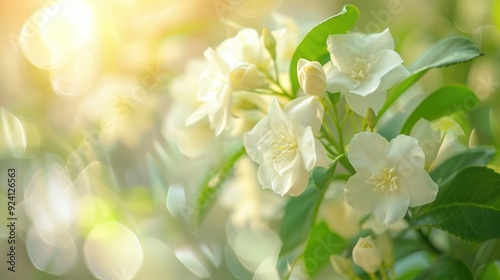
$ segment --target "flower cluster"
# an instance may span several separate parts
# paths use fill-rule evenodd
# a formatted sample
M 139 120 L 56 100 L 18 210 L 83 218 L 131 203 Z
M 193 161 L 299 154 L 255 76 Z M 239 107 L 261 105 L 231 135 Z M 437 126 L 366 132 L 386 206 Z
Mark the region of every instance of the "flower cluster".
M 299 51 L 309 42 L 302 42 L 294 53 L 284 51 L 283 42 L 290 42 L 292 31 L 285 29 L 271 32 L 265 28 L 260 36 L 256 30 L 243 29 L 235 36 L 224 41 L 215 49 L 210 48 L 205 51 L 207 66 L 198 82 L 197 99 L 201 105 L 185 121 L 189 126 L 206 118 L 217 139 L 235 139 L 244 149 L 257 168 L 247 168 L 256 173 L 245 182 L 255 182 L 281 196 L 307 196 L 316 189 L 320 194 L 312 216 L 313 222 L 318 213 L 341 238 L 359 238 L 352 252 L 353 262 L 373 277 L 381 269 L 392 269 L 394 261 L 390 231 L 408 227 L 405 221 L 411 219 L 413 208 L 432 203 L 437 197 L 438 185 L 428 173 L 435 165 L 441 154 L 444 141 L 451 130 L 460 132 L 459 125 L 449 118 L 434 119 L 430 122 L 424 118 L 414 121 L 405 132 L 387 133 L 387 127 L 380 129 L 379 120 L 395 99 L 387 99 L 388 91 L 405 80 L 409 85 L 416 80 L 403 64 L 403 59 L 395 50 L 395 43 L 388 28 L 379 33 L 367 34 L 353 32 L 345 34 L 326 34 L 320 48 L 326 53 L 316 54 Z M 332 264 L 338 273 L 357 278 L 348 259 L 336 255 L 331 258 Z M 243 219 L 254 225 L 261 214 L 256 213 Z M 362 229 L 370 230 L 374 237 L 359 237 Z M 248 205 L 259 205 L 260 197 L 252 195 L 256 200 Z M 246 124 L 235 130 L 233 126 L 237 122 Z M 241 217 L 237 220 L 240 227 L 243 223 Z M 340 194 L 332 195 L 339 188 Z
M 302 58 L 297 62 L 297 79 L 305 96 L 292 99 L 293 94 L 281 86 L 282 91 L 275 91 L 271 84 L 280 86 L 278 70 L 272 78 L 273 63 L 276 67 L 276 41 L 272 34 L 266 31 L 261 37 L 253 29 L 243 29 L 236 36 L 225 41 L 215 50 L 209 48 L 204 53 L 209 65 L 199 80 L 198 99 L 203 104 L 187 119 L 186 124 L 191 124 L 207 116 L 216 135 L 220 135 L 227 126 L 232 110 L 232 99 L 235 92 L 242 91 L 273 94 L 277 96 L 271 101 L 267 113 L 244 137 L 244 145 L 249 155 L 258 165 L 258 180 L 263 187 L 269 188 L 278 194 L 300 195 L 305 189 L 312 171 L 316 167 L 328 168 L 332 161 L 345 147 L 334 145 L 335 151 L 328 156 L 324 145 L 332 145 L 329 141 L 323 142 L 318 139 L 323 126 L 326 131 L 330 129 L 324 121 L 324 100 L 330 95 L 341 94 L 351 110 L 364 117 L 370 108 L 376 115 L 384 103 L 386 90 L 409 75 L 400 56 L 394 50 L 394 42 L 388 29 L 378 34 L 348 34 L 330 35 L 325 43 L 332 59 L 324 65 L 317 61 L 312 61 Z M 383 137 L 375 133 L 362 132 L 353 137 L 349 146 L 347 157 L 357 173 L 347 181 L 345 194 L 347 203 L 356 208 L 368 212 L 373 211 L 377 221 L 389 225 L 403 218 L 409 206 L 418 206 L 434 201 L 438 188 L 424 169 L 425 155 L 415 139 L 407 136 L 396 137 L 389 145 Z M 332 104 L 328 104 L 326 110 L 331 110 Z M 285 104 L 283 109 L 278 98 Z

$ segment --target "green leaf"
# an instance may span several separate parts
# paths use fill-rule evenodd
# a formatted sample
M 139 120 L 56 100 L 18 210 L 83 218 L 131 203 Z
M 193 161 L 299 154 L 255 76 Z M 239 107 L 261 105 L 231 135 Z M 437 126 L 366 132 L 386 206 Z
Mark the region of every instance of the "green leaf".
M 242 147 L 233 154 L 230 158 L 226 160 L 224 165 L 217 171 L 213 171 L 208 174 L 205 178 L 200 188 L 197 193 L 197 196 L 195 201 L 195 205 L 193 205 L 193 213 L 190 213 L 190 218 L 191 225 L 196 229 L 206 216 L 216 200 L 220 191 L 220 189 L 223 184 L 228 177 L 234 165 L 237 161 L 245 153 L 245 149 L 246 148 Z
M 472 40 L 464 37 L 454 36 L 442 39 L 433 45 L 408 68 L 411 73 L 416 73 L 433 68 L 444 67 L 460 63 L 469 61 L 479 56 L 483 55 L 479 49 Z
M 411 86 L 415 83 L 431 69 L 436 68 L 445 67 L 459 63 L 469 61 L 483 54 L 481 52 L 474 42 L 467 38 L 461 37 L 448 37 L 439 41 L 433 45 L 408 68 L 411 74 L 408 78 L 398 85 L 392 93 L 388 97 L 383 107 L 378 114 L 379 119 L 383 114 L 395 101 L 401 95 Z
M 417 277 L 415 278 L 416 280 L 437 279 L 443 279 L 466 280 L 473 280 L 472 274 L 466 265 L 459 261 L 451 258 L 442 258 L 435 261 L 431 267 L 423 272 Z
M 410 223 L 414 226 L 427 226 L 439 228 L 467 241 L 474 242 L 481 242 L 493 238 L 500 238 L 500 174 L 496 173 L 492 170 L 485 167 L 469 167 L 459 172 L 451 181 L 441 187 L 434 202 L 421 207 L 415 210 L 413 218 Z
M 327 169 L 320 167 L 314 168 L 312 176 L 315 187 L 319 190 L 323 190 L 321 189 L 328 187 L 329 183 L 334 179 L 337 162 L 335 162 L 335 164 L 331 167 Z
M 453 156 L 435 168 L 429 173 L 434 182 L 440 184 L 445 180 L 450 180 L 452 175 L 466 167 L 486 165 L 488 163 L 492 160 L 495 154 L 495 149 L 490 147 L 477 147 L 473 148 L 470 148 L 463 152 L 459 154 Z
M 496 260 L 500 260 L 500 239 L 493 239 L 487 241 L 483 243 L 477 252 L 473 263 L 471 268 L 474 271 L 478 270 L 478 268 L 488 263 L 489 262 Z
M 358 9 L 354 6 L 346 4 L 340 13 L 329 18 L 312 28 L 305 36 L 299 44 L 293 55 L 290 66 L 290 75 L 292 86 L 292 94 L 295 95 L 299 87 L 297 72 L 298 59 L 303 58 L 312 61 L 317 61 L 324 65 L 330 58 L 326 45 L 327 39 L 330 34 L 343 34 L 353 27 L 359 15 Z
M 500 280 L 500 265 L 494 262 L 490 262 L 482 266 L 476 271 L 475 278 L 477 280 Z
M 283 243 L 280 252 L 281 257 L 303 243 L 306 239 L 313 223 L 312 219 L 313 215 L 314 206 L 321 193 L 313 186 L 314 182 L 312 178 L 310 178 L 306 191 L 300 195 L 293 198 L 292 196 L 285 207 L 285 213 L 282 222 L 279 235 Z
M 401 134 L 409 134 L 415 123 L 422 118 L 424 118 L 430 121 L 436 120 L 444 116 L 448 116 L 455 113 L 471 111 L 475 109 L 479 103 L 479 100 L 471 90 L 464 86 L 458 85 L 451 85 L 449 86 L 445 86 L 432 93 L 421 103 L 418 106 L 409 117 L 406 121 L 401 131 Z
M 346 242 L 343 238 L 329 229 L 325 222 L 321 222 L 312 229 L 307 242 L 303 257 L 306 272 L 310 275 L 312 275 L 320 269 L 322 265 L 323 265 L 329 261 L 329 256 L 332 255 L 341 253 L 345 249 Z

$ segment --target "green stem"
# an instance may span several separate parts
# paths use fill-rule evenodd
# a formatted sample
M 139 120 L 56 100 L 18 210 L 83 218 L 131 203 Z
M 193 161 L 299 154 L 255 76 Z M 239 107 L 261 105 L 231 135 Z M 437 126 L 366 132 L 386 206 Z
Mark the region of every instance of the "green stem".
M 440 255 L 442 254 L 441 250 L 436 247 L 435 246 L 430 240 L 428 236 L 429 235 L 427 235 L 423 233 L 421 228 L 417 229 L 416 230 L 416 231 L 420 238 L 428 248 L 430 251 L 438 255 Z M 407 224 L 411 224 L 411 219 L 410 221 L 409 215 L 405 215 L 404 219 L 409 223 Z
M 383 280 L 389 280 L 386 268 L 384 264 L 382 264 L 380 269 L 379 270 L 379 271 L 381 275 Z
M 369 273 L 369 276 L 371 280 L 377 280 L 377 278 L 374 273 Z
M 390 270 L 390 275 L 393 280 L 396 280 L 397 279 L 396 274 L 394 268 L 395 267 L 391 267 Z
M 417 229 L 417 232 L 422 240 L 431 251 L 436 254 L 440 255 L 442 254 L 441 250 L 440 250 L 436 247 L 435 246 L 430 240 L 428 236 L 423 233 L 421 229 Z
M 314 227 L 319 210 L 323 199 L 328 187 L 324 186 L 320 191 L 313 208 L 311 215 L 311 228 Z M 303 256 L 303 251 L 296 259 L 290 269 L 290 271 L 282 278 L 285 280 L 289 279 L 290 276 L 294 270 L 295 267 Z M 342 154 L 333 159 L 332 164 L 332 168 L 336 168 L 336 165 L 339 159 L 343 158 L 345 156 Z M 331 182 L 327 182 L 325 184 L 327 185 Z M 308 235 L 308 240 L 310 237 L 310 235 Z M 308 241 L 307 239 L 306 243 L 306 245 Z

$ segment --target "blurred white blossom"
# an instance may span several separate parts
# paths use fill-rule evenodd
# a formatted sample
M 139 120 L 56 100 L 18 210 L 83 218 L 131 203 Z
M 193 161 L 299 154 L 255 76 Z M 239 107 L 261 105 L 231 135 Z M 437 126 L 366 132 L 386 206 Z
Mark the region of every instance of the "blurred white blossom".
M 196 98 L 198 85 L 197 81 L 207 65 L 207 61 L 200 59 L 196 59 L 188 62 L 184 74 L 174 79 L 169 86 L 170 95 L 173 101 L 164 120 L 164 125 L 162 131 L 166 139 L 175 139 L 181 153 L 190 158 L 198 158 L 202 156 L 209 158 L 215 158 L 222 150 L 223 137 L 216 137 L 210 127 L 208 119 L 203 119 L 192 125 L 186 125 L 184 120 L 201 104 Z
M 243 157 L 236 163 L 235 170 L 235 177 L 227 182 L 223 192 L 220 197 L 219 201 L 223 206 L 231 209 L 231 216 L 230 220 L 234 226 L 240 228 L 248 225 L 253 229 L 261 228 L 266 226 L 266 222 L 274 218 L 278 217 L 279 210 L 283 205 L 286 200 L 276 195 L 269 190 L 261 190 L 257 177 L 257 170 L 253 162 L 247 157 Z
M 410 74 L 402 64 L 403 60 L 394 50 L 394 41 L 388 29 L 380 33 L 368 34 L 355 33 L 330 35 L 327 41 L 327 46 L 332 60 L 326 65 L 328 85 L 327 90 L 332 93 L 341 92 L 345 94 L 347 103 L 351 109 L 363 117 L 370 106 L 377 114 L 383 105 L 386 97 L 386 90 L 402 80 Z
M 416 139 L 402 134 L 389 142 L 379 134 L 367 132 L 362 132 L 355 135 L 349 145 L 348 156 L 350 161 L 357 173 L 348 179 L 345 188 L 345 195 L 347 203 L 353 207 L 366 212 L 373 212 L 376 219 L 381 223 L 385 225 L 393 224 L 404 217 L 409 206 L 414 207 L 433 202 L 437 194 L 438 188 L 424 169 L 425 157 L 423 150 L 419 147 Z
M 232 89 L 229 78 L 229 74 L 231 70 L 230 65 L 217 52 L 210 48 L 203 53 L 209 64 L 206 70 L 200 78 L 198 92 L 198 100 L 204 103 L 186 119 L 186 125 L 192 125 L 208 115 L 211 127 L 215 129 L 215 135 L 220 135 L 226 126 L 230 117 L 231 105 L 231 97 Z
M 310 173 L 315 166 L 328 167 L 328 158 L 325 149 L 321 143 L 314 135 L 318 133 L 321 126 L 324 110 L 319 101 L 314 97 L 302 97 L 289 102 L 283 110 L 280 106 L 277 99 L 272 100 L 267 117 L 263 118 L 249 133 L 245 134 L 244 142 L 247 152 L 252 159 L 259 164 L 258 175 L 259 182 L 266 188 L 270 188 L 276 193 L 281 194 L 298 195 L 302 193 L 307 185 Z

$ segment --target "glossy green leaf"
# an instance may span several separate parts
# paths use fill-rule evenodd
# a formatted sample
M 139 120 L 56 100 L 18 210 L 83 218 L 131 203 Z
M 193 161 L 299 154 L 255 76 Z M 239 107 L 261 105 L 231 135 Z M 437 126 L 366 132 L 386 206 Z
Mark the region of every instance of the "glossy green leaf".
M 460 112 L 468 112 L 474 110 L 479 103 L 479 100 L 471 90 L 464 86 L 458 85 L 449 85 L 441 88 L 432 93 L 421 103 L 418 106 L 409 117 L 406 121 L 401 131 L 401 134 L 409 134 L 415 123 L 422 118 L 424 118 L 430 121 L 436 120 L 444 116 L 448 116 Z
M 329 261 L 329 256 L 332 255 L 341 253 L 345 249 L 346 242 L 343 238 L 329 229 L 325 222 L 321 222 L 312 229 L 307 242 L 303 257 L 306 272 L 311 275 L 318 271 L 321 267 L 323 265 Z
M 234 165 L 237 161 L 245 152 L 245 148 L 241 148 L 226 160 L 224 165 L 217 171 L 209 172 L 199 190 L 198 189 L 195 205 L 193 205 L 193 213 L 191 213 L 191 219 L 192 226 L 196 228 L 203 220 L 210 210 L 217 199 L 221 187 L 226 180 L 229 176 Z
M 312 176 L 315 187 L 319 190 L 321 190 L 327 187 L 328 187 L 329 183 L 335 178 L 335 172 L 337 163 L 335 162 L 331 167 L 327 169 L 320 167 L 315 168 L 313 171 Z
M 415 211 L 411 224 L 414 226 L 427 226 L 439 228 L 467 241 L 474 242 L 481 242 L 493 238 L 500 238 L 500 174 L 496 173 L 492 170 L 485 167 L 469 167 L 459 172 L 453 179 L 441 187 L 434 202 L 421 207 Z
M 493 239 L 487 241 L 483 243 L 477 252 L 473 263 L 471 267 L 473 271 L 480 269 L 478 268 L 488 263 L 496 260 L 500 260 L 500 239 Z
M 310 178 L 306 191 L 300 195 L 295 197 L 292 196 L 285 207 L 285 213 L 282 222 L 279 235 L 283 243 L 280 252 L 281 257 L 303 243 L 306 239 L 308 235 L 313 222 L 313 211 L 315 203 L 320 195 L 320 191 L 313 186 L 314 182 L 312 178 Z
M 482 266 L 476 271 L 475 278 L 477 280 L 500 280 L 500 263 L 491 262 Z
M 429 173 L 434 182 L 440 184 L 445 180 L 450 180 L 452 176 L 457 172 L 464 168 L 472 166 L 478 166 L 485 165 L 490 162 L 493 158 L 495 154 L 495 149 L 490 147 L 477 147 L 473 148 L 470 148 L 461 153 L 453 156 L 435 168 Z
M 448 66 L 471 60 L 482 55 L 480 50 L 472 40 L 464 37 L 454 36 L 442 39 L 433 45 L 408 68 L 411 73 L 417 73 L 428 69 Z
M 437 260 L 436 260 L 430 268 L 422 272 L 419 276 L 415 278 L 416 280 L 439 279 L 469 280 L 472 280 L 473 278 L 472 274 L 466 265 L 459 261 L 451 258 L 442 258 Z
M 354 6 L 346 4 L 340 13 L 329 18 L 312 28 L 305 36 L 299 44 L 293 55 L 290 66 L 290 75 L 292 86 L 292 92 L 295 95 L 299 87 L 297 72 L 298 59 L 303 58 L 312 61 L 317 61 L 324 65 L 330 58 L 326 45 L 327 39 L 330 34 L 343 34 L 353 27 L 359 15 L 358 9 Z
M 408 68 L 411 74 L 407 79 L 400 83 L 388 97 L 383 107 L 379 112 L 378 117 L 382 116 L 385 111 L 394 103 L 396 99 L 400 96 L 411 86 L 415 83 L 431 69 L 434 68 L 446 67 L 455 64 L 469 61 L 483 54 L 481 52 L 474 42 L 467 38 L 454 36 L 442 39 L 433 45 Z

